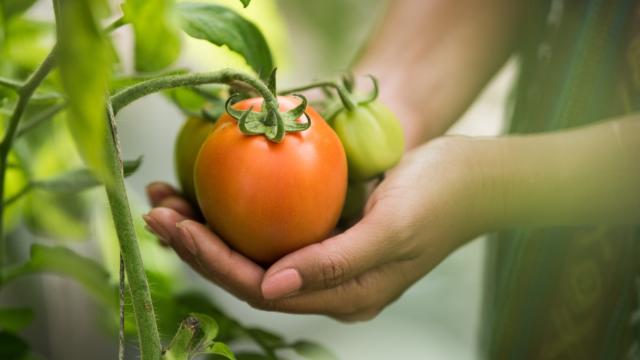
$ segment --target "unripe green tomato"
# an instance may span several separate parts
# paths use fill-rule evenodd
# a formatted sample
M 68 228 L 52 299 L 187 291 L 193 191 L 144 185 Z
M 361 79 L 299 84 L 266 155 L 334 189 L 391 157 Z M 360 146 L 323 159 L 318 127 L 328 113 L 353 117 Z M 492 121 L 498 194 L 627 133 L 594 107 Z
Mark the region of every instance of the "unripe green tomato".
M 185 197 L 193 203 L 197 203 L 196 201 L 193 176 L 195 160 L 202 145 L 215 126 L 214 123 L 205 119 L 196 117 L 190 117 L 183 125 L 177 137 L 175 145 L 175 169 L 178 180 Z
M 367 186 L 365 182 L 359 182 L 355 183 L 348 183 L 347 192 L 345 201 L 340 218 L 341 224 L 348 224 L 356 220 L 363 212 L 367 199 Z
M 334 129 L 342 141 L 347 156 L 349 169 L 349 181 L 354 182 L 368 180 L 382 173 L 397 164 L 401 158 L 404 151 L 404 141 L 403 130 L 397 117 L 388 108 L 378 101 L 374 101 L 364 105 L 358 105 L 352 110 L 345 108 L 336 115 L 333 122 Z

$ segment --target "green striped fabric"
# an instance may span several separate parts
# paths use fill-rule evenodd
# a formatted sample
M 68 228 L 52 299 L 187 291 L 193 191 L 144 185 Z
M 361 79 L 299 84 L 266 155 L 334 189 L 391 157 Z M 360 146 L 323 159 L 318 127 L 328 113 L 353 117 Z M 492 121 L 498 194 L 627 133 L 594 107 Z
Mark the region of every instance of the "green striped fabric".
M 489 241 L 483 321 L 481 332 L 482 354 L 489 359 L 640 359 L 640 227 L 590 227 L 519 229 L 495 234 Z M 640 111 L 640 0 L 550 1 L 528 1 L 529 20 L 518 51 L 521 64 L 521 72 L 513 98 L 510 133 L 536 133 L 573 127 L 628 113 Z

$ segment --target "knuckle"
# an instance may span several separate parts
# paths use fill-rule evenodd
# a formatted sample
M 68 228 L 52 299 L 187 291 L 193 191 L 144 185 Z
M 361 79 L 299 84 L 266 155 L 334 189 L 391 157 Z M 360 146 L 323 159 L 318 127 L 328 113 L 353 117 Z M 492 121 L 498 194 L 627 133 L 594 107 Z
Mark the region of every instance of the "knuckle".
M 343 283 L 346 279 L 348 263 L 343 256 L 334 254 L 332 254 L 327 256 L 321 261 L 320 266 L 321 280 L 325 288 L 331 288 Z
M 247 302 L 251 307 L 258 310 L 267 311 L 271 311 L 276 310 L 276 307 L 274 302 L 269 300 L 261 299 L 249 299 Z

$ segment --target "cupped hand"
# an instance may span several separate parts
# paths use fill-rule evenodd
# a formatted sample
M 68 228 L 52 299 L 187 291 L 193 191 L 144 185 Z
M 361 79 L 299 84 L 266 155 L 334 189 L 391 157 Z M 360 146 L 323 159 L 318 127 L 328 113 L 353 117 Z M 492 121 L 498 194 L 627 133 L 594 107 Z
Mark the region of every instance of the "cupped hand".
M 149 199 L 154 207 L 145 217 L 148 226 L 164 243 L 172 247 L 181 258 L 202 275 L 258 309 L 291 313 L 323 314 L 344 321 L 364 320 L 372 318 L 432 269 L 461 244 L 485 230 L 486 221 L 487 185 L 474 162 L 469 139 L 452 137 L 434 140 L 408 153 L 397 167 L 388 173 L 385 179 L 370 196 L 362 219 L 348 230 L 322 241 L 286 255 L 266 270 L 227 246 L 220 238 L 204 225 L 197 221 L 196 212 L 178 193 L 166 184 L 154 183 L 148 186 Z

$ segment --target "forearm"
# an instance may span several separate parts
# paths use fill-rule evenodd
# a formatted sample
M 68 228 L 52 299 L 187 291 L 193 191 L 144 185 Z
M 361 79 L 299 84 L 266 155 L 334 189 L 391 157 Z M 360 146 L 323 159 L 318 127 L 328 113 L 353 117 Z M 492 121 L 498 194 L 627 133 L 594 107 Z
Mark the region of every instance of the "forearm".
M 477 170 L 482 173 L 483 187 L 491 197 L 483 199 L 488 205 L 488 213 L 492 214 L 492 227 L 583 225 L 640 224 L 640 113 L 624 118 L 611 120 L 581 128 L 549 134 L 522 136 L 512 136 L 490 140 L 473 140 L 478 162 Z
M 427 1 L 395 0 L 389 2 L 387 15 L 364 52 L 356 67 L 358 74 L 373 74 L 381 80 L 381 97 L 399 116 L 404 125 L 408 148 L 416 146 L 429 139 L 442 135 L 461 115 L 486 83 L 511 53 L 519 17 L 520 2 L 507 0 L 474 0 L 452 1 L 445 0 Z

